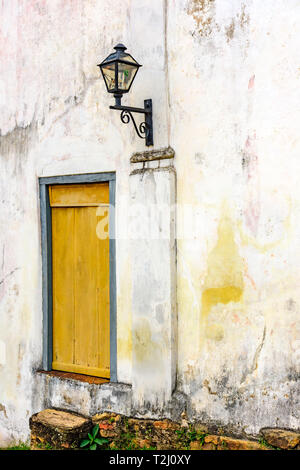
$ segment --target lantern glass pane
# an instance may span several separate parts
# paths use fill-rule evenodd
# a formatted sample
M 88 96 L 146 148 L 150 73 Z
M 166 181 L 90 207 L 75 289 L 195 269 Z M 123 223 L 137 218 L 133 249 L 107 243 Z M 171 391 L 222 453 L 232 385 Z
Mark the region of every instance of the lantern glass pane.
M 126 53 L 122 53 L 120 58 L 125 61 L 130 62 L 133 64 L 137 64 L 137 63 L 133 58 L 132 56 Z
M 138 69 L 139 68 L 135 65 L 130 65 L 119 62 L 118 67 L 118 89 L 121 91 L 128 91 L 133 80 Z
M 103 74 L 108 90 L 113 90 L 115 87 L 115 63 L 110 64 L 101 66 Z

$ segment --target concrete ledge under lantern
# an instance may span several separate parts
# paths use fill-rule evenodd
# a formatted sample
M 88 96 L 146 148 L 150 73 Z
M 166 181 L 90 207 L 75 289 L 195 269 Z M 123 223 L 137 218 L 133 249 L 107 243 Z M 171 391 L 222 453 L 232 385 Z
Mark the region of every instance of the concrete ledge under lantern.
M 157 160 L 170 159 L 174 158 L 175 154 L 174 150 L 170 147 L 169 147 L 161 149 L 134 153 L 130 159 L 130 163 L 134 163 L 147 162 Z

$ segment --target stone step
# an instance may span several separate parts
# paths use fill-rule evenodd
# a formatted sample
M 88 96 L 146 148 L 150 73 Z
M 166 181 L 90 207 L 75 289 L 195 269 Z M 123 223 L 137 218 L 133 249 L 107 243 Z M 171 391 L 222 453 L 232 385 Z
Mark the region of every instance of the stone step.
M 53 409 L 46 409 L 32 416 L 31 417 L 29 423 L 31 434 L 31 449 L 60 449 L 77 448 L 82 440 L 91 429 L 93 425 L 91 419 L 66 411 Z
M 270 428 L 265 428 L 261 430 L 261 433 L 267 443 L 275 447 L 287 450 L 291 450 L 295 449 L 300 450 L 300 432 L 296 432 L 282 429 Z

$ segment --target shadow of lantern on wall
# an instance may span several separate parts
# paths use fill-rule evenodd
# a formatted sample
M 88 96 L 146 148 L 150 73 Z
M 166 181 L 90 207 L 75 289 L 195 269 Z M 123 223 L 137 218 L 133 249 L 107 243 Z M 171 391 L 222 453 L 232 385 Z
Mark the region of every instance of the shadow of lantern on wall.
M 113 94 L 115 98 L 115 106 L 110 106 L 110 109 L 113 109 L 121 111 L 121 121 L 126 124 L 132 120 L 136 132 L 139 137 L 145 139 L 146 146 L 153 145 L 152 99 L 144 100 L 144 108 L 139 108 L 120 105 L 123 94 L 128 93 L 138 71 L 141 66 L 131 55 L 125 52 L 127 48 L 122 44 L 118 44 L 114 47 L 115 51 L 112 53 L 98 65 L 100 69 L 108 92 Z M 145 115 L 145 121 L 138 126 L 135 121 L 132 113 L 139 113 Z

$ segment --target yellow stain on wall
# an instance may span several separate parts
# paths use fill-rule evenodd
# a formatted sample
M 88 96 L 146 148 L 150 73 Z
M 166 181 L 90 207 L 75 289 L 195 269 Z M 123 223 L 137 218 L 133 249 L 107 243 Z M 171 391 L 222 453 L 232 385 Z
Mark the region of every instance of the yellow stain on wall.
M 129 334 L 124 338 L 118 338 L 117 343 L 118 359 L 121 360 L 130 360 L 132 355 L 132 338 L 131 334 Z
M 283 220 L 282 225 L 284 229 L 280 237 L 276 240 L 266 243 L 261 243 L 257 241 L 255 237 L 252 236 L 244 231 L 242 221 L 237 222 L 237 228 L 238 228 L 241 241 L 244 245 L 251 245 L 261 253 L 266 253 L 271 250 L 272 250 L 285 241 L 288 244 L 292 233 L 291 230 L 291 224 L 292 204 L 291 197 L 287 195 L 282 195 L 286 201 L 286 216 Z
M 223 214 L 220 220 L 218 230 L 218 239 L 215 246 L 208 256 L 208 263 L 207 274 L 204 283 L 204 288 L 202 294 L 202 318 L 205 319 L 211 311 L 212 307 L 218 304 L 227 304 L 231 302 L 239 302 L 242 298 L 244 286 L 243 273 L 243 262 L 234 239 L 234 232 L 231 219 L 227 214 L 226 208 L 223 208 Z
M 121 361 L 123 360 L 132 362 L 132 317 L 130 308 L 132 292 L 131 271 L 130 261 L 128 257 L 124 260 L 121 274 L 122 290 L 120 295 L 118 295 L 118 299 L 117 303 L 118 309 L 118 326 L 117 349 L 118 360 Z
M 237 302 L 241 299 L 243 291 L 241 288 L 234 286 L 228 286 L 221 288 L 210 288 L 205 290 L 202 295 L 202 314 L 207 315 L 210 311 L 212 307 L 218 303 L 226 304 L 230 302 Z

